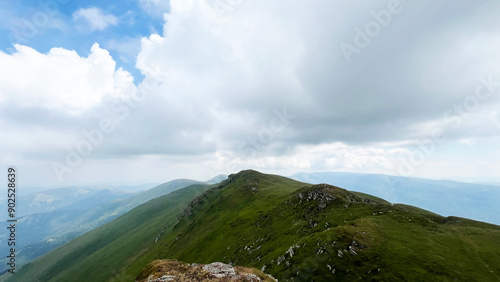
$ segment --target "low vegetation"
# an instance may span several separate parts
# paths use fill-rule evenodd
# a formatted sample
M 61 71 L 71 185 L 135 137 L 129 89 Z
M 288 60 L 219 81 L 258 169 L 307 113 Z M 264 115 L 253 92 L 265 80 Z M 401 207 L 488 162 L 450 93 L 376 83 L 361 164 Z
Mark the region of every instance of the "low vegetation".
M 166 196 L 142 205 L 114 221 L 70 243 L 23 269 L 15 278 L 30 278 L 22 281 L 44 281 L 48 280 L 61 281 L 107 281 L 132 281 L 142 277 L 153 261 L 166 259 L 205 264 L 219 261 L 228 264 L 256 268 L 283 281 L 379 280 L 384 281 L 408 280 L 417 281 L 500 281 L 500 226 L 454 217 L 444 217 L 412 206 L 392 204 L 382 199 L 361 193 L 353 193 L 341 188 L 325 184 L 311 185 L 278 176 L 262 174 L 254 171 L 243 171 L 214 186 L 192 186 L 176 192 L 176 196 Z M 199 194 L 185 193 L 189 188 Z

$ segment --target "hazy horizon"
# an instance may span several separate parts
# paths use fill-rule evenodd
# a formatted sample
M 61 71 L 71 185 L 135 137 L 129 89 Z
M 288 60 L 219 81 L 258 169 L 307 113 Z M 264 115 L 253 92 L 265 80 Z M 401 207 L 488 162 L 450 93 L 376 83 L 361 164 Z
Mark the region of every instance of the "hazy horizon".
M 27 194 L 49 190 L 71 187 L 100 187 L 98 186 L 117 188 L 124 186 L 131 186 L 129 187 L 149 185 L 152 188 L 159 185 L 172 181 L 180 179 L 188 179 L 202 182 L 211 180 L 213 178 L 222 175 L 229 175 L 222 173 L 206 179 L 196 179 L 187 177 L 166 179 L 159 182 L 150 182 L 146 183 L 140 182 L 99 182 L 79 183 L 63 185 L 39 186 L 34 185 L 25 187 L 21 186 L 19 188 L 20 195 Z M 500 186 L 500 178 L 466 178 L 468 177 L 453 179 L 436 178 L 414 177 L 409 178 L 443 181 L 449 181 L 483 185 Z M 364 174 L 360 172 L 338 171 L 313 171 L 307 172 L 303 171 L 299 171 L 289 175 L 280 175 L 286 177 L 291 177 L 297 174 L 306 173 L 331 173 Z M 367 175 L 376 174 L 393 176 L 397 176 L 399 175 L 394 175 L 375 173 L 366 173 Z M 260 170 L 258 172 L 267 173 L 269 172 Z M 29 192 L 25 192 L 26 188 Z

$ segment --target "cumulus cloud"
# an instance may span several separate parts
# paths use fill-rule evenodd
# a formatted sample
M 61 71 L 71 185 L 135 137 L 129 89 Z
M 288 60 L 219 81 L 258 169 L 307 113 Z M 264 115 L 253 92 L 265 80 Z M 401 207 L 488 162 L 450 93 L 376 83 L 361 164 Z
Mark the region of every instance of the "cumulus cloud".
M 147 79 L 138 88 L 150 81 L 157 82 L 158 88 L 148 90 L 146 100 L 123 107 L 123 113 L 130 113 L 88 158 L 88 166 L 79 168 L 79 173 L 100 169 L 131 171 L 140 164 L 147 167 L 148 175 L 167 175 L 171 177 L 193 177 L 189 172 L 208 178 L 213 174 L 228 173 L 249 167 L 286 174 L 304 170 L 339 170 L 396 174 L 400 158 L 407 158 L 438 129 L 446 140 L 416 173 L 422 175 L 438 173 L 439 164 L 458 163 L 439 173 L 458 176 L 470 167 L 471 155 L 484 157 L 491 166 L 479 165 L 473 170 L 492 175 L 499 149 L 494 143 L 500 139 L 496 116 L 500 102 L 500 68 L 497 62 L 500 42 L 494 34 L 500 33 L 497 16 L 500 4 L 492 1 L 450 7 L 446 3 L 405 1 L 374 2 L 356 1 L 231 1 L 220 7 L 220 1 L 194 0 L 171 0 L 166 14 L 163 33 L 142 38 L 136 66 Z M 106 51 L 95 45 L 86 59 L 69 50 L 53 49 L 47 55 L 19 45 L 15 54 L 0 54 L 4 66 L 0 67 L 0 105 L 12 104 L 36 107 L 39 114 L 48 109 L 56 109 L 44 119 L 53 126 L 43 126 L 47 136 L 58 133 L 60 153 L 50 160 L 64 160 L 67 146 L 74 147 L 82 136 L 80 131 L 93 129 L 104 114 L 122 107 L 125 93 L 137 91 L 129 74 L 116 68 L 113 60 Z M 457 159 L 457 153 L 476 144 L 483 144 L 483 150 Z M 342 43 L 358 48 L 347 59 Z M 114 21 L 103 21 L 94 25 L 93 30 L 104 29 Z M 20 111 L 8 115 L 18 123 L 24 122 Z M 168 2 L 140 0 L 145 5 L 160 5 Z M 124 41 L 108 42 L 110 48 L 119 49 Z M 70 134 L 60 133 L 76 127 Z M 93 11 L 101 17 L 110 16 Z M 82 118 L 71 119 L 76 114 Z
M 274 107 L 285 107 L 297 116 L 284 131 L 274 135 L 268 151 L 263 154 L 292 154 L 286 149 L 301 144 L 317 145 L 341 143 L 365 146 L 366 151 L 355 151 L 350 158 L 330 162 L 361 170 L 370 163 L 379 162 L 388 170 L 392 166 L 376 154 L 381 143 L 392 142 L 415 144 L 429 137 L 434 130 L 442 130 L 450 142 L 472 135 L 487 135 L 491 138 L 498 138 L 498 133 L 487 129 L 484 123 L 484 113 L 498 106 L 500 70 L 491 58 L 497 56 L 493 49 L 500 47 L 500 43 L 490 32 L 498 31 L 491 22 L 496 20 L 493 12 L 500 9 L 499 5 L 489 2 L 481 6 L 463 5 L 452 10 L 445 4 L 392 1 L 398 5 L 400 13 L 391 15 L 391 21 L 385 26 L 379 25 L 380 30 L 367 47 L 359 50 L 348 63 L 339 45 L 343 42 L 354 44 L 357 36 L 366 36 L 365 26 L 377 21 L 377 15 L 388 11 L 388 3 L 333 2 L 325 1 L 305 4 L 284 2 L 243 2 L 222 12 L 213 2 L 192 0 L 188 1 L 171 1 L 171 12 L 167 14 L 163 36 L 155 35 L 143 40 L 142 49 L 137 62 L 139 68 L 147 77 L 159 72 L 164 74 L 165 87 L 162 92 L 165 99 L 174 102 L 189 100 L 193 108 L 211 118 L 215 126 L 211 134 L 220 150 L 226 145 L 235 152 L 241 153 L 241 143 L 249 143 L 246 138 L 258 135 L 267 126 Z M 486 99 L 475 99 L 475 91 L 480 84 L 486 90 L 485 80 L 490 81 L 491 95 Z M 393 148 L 409 153 L 413 145 Z M 421 22 L 422 13 L 433 19 L 426 24 Z M 360 27 L 365 35 L 359 35 L 356 27 Z M 479 123 L 484 130 L 476 130 Z
M 431 4 L 420 4 L 407 1 L 398 2 L 402 13 L 392 16 L 392 21 L 351 63 L 347 63 L 339 45 L 343 42 L 353 43 L 356 33 L 355 27 L 374 21 L 372 13 L 387 9 L 386 4 L 370 3 L 360 8 L 359 3 L 334 3 L 326 1 L 308 5 L 297 3 L 243 3 L 226 14 L 226 18 L 221 21 L 217 10 L 206 1 L 171 1 L 171 13 L 166 16 L 164 36 L 152 36 L 144 41 L 137 65 L 145 75 L 159 69 L 166 74 L 167 93 L 179 93 L 194 101 L 203 101 L 203 105 L 214 105 L 219 110 L 246 113 L 257 119 L 269 114 L 271 106 L 287 105 L 291 111 L 300 116 L 289 130 L 290 142 L 318 143 L 339 141 L 360 143 L 403 140 L 414 137 L 412 131 L 417 125 L 441 120 L 447 110 L 474 93 L 475 87 L 480 84 L 479 77 L 493 76 L 500 81 L 500 69 L 491 60 L 492 51 L 482 55 L 477 48 L 466 49 L 459 43 L 467 41 L 469 46 L 499 46 L 500 42 L 490 36 L 490 21 L 475 13 L 466 20 L 467 31 L 449 24 L 461 20 L 470 7 L 463 7 L 445 15 L 446 21 L 437 18 L 435 23 L 416 27 L 409 24 L 420 20 L 421 13 L 426 10 L 435 15 L 448 6 Z M 499 101 L 493 98 L 480 106 L 485 107 Z M 348 20 L 345 13 L 353 14 Z
M 72 16 L 75 22 L 82 22 L 86 25 L 81 27 L 83 30 L 88 28 L 91 32 L 96 30 L 101 31 L 112 25 L 114 26 L 118 25 L 119 19 L 115 16 L 111 14 L 106 14 L 100 9 L 96 7 L 92 7 L 88 8 L 81 8 L 74 12 Z
M 98 44 L 93 44 L 88 58 L 80 57 L 76 52 L 54 47 L 45 55 L 29 47 L 21 45 L 15 45 L 16 51 L 12 54 L 0 53 L 0 59 L 2 63 L 0 67 L 0 91 L 2 99 L 1 103 L 11 103 L 20 107 L 41 107 L 60 110 L 76 114 L 87 110 L 100 104 L 105 96 L 117 97 L 134 90 L 133 79 L 128 72 L 121 69 L 115 70 L 116 64 L 107 51 L 100 48 Z
M 54 47 L 45 55 L 27 46 L 16 45 L 14 54 L 0 53 L 0 116 L 0 130 L 7 133 L 0 142 L 0 162 L 6 164 L 15 164 L 42 171 L 46 169 L 55 156 L 64 151 L 81 138 L 82 130 L 91 130 L 103 115 L 103 106 L 108 100 L 123 99 L 136 90 L 132 77 L 126 72 L 120 69 L 115 69 L 115 63 L 107 51 L 94 44 L 88 57 L 81 57 L 76 52 Z

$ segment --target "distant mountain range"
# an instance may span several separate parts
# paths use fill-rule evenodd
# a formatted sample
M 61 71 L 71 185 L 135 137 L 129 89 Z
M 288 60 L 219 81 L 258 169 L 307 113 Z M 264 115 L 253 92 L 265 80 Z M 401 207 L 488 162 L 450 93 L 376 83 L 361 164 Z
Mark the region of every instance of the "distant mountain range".
M 443 216 L 412 206 L 393 203 L 365 193 L 353 192 L 329 184 L 309 184 L 280 176 L 264 174 L 249 169 L 229 176 L 227 180 L 217 184 L 196 183 L 141 204 L 113 220 L 73 240 L 25 266 L 15 275 L 6 274 L 1 278 L 10 281 L 148 281 L 150 276 L 181 280 L 180 275 L 190 275 L 188 271 L 197 271 L 197 278 L 206 274 L 195 263 L 208 264 L 216 262 L 258 269 L 282 281 L 436 281 L 498 281 L 500 274 L 500 226 L 453 216 Z M 367 188 L 371 183 L 379 193 L 388 193 L 386 186 L 393 188 L 399 197 L 398 184 L 390 185 L 392 177 L 368 175 L 365 179 Z M 431 182 L 410 179 L 404 184 L 408 193 L 422 186 L 428 186 Z M 444 187 L 461 190 L 453 183 L 443 182 L 438 190 L 445 197 Z M 347 175 L 344 181 L 351 179 L 353 185 L 359 180 Z M 190 263 L 194 268 L 182 263 L 173 260 Z
M 18 195 L 17 217 L 22 217 L 28 215 L 40 213 L 49 212 L 60 209 L 85 210 L 109 201 L 127 197 L 133 194 L 108 186 L 92 186 L 90 187 L 66 187 L 41 191 L 25 195 Z M 5 209 L 7 201 L 3 200 L 0 203 L 0 208 Z M 7 220 L 7 214 L 1 214 L 1 220 Z
M 18 223 L 22 231 L 17 234 L 17 262 L 20 266 L 83 234 L 116 218 L 137 206 L 151 200 L 169 193 L 178 189 L 203 182 L 185 179 L 177 179 L 139 193 L 122 192 L 142 190 L 148 187 L 140 186 L 129 186 L 125 189 L 104 187 L 79 187 L 61 188 L 38 192 L 22 197 L 20 210 L 24 210 L 23 214 L 28 214 L 19 218 Z M 0 252 L 6 253 L 9 248 L 6 242 L 7 234 L 3 232 L 0 238 Z M 7 269 L 5 263 L 6 259 L 1 259 L 0 273 Z M 224 178 L 223 174 L 207 182 L 217 181 Z
M 500 182 L 486 182 L 482 183 L 478 183 L 478 184 L 487 185 L 500 186 Z

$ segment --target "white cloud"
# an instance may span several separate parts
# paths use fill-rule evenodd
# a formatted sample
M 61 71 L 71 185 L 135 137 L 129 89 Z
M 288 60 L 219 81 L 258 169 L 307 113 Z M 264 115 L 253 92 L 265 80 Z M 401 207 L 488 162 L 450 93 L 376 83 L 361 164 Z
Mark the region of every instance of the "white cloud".
M 231 148 L 235 154 L 227 153 L 222 159 L 227 161 L 233 158 L 237 164 L 271 168 L 285 163 L 295 167 L 335 168 L 362 171 L 383 171 L 397 174 L 398 159 L 408 147 L 404 145 L 383 149 L 386 143 L 412 144 L 428 137 L 436 127 L 444 130 L 449 141 L 475 135 L 485 135 L 485 131 L 474 129 L 472 125 L 480 124 L 484 112 L 499 104 L 496 98 L 482 104 L 458 130 L 449 130 L 454 124 L 443 120 L 443 114 L 472 94 L 479 83 L 478 76 L 492 74 L 495 81 L 500 81 L 500 70 L 489 60 L 496 55 L 492 49 L 478 46 L 498 46 L 497 40 L 491 37 L 491 30 L 481 34 L 482 26 L 488 26 L 488 20 L 479 20 L 487 11 L 472 15 L 467 21 L 468 29 L 458 29 L 450 23 L 463 19 L 467 9 L 447 14 L 445 19 L 426 25 L 415 26 L 410 23 L 420 20 L 422 12 L 447 10 L 445 6 L 402 1 L 403 12 L 393 16 L 392 21 L 349 65 L 338 47 L 340 42 L 354 40 L 356 26 L 361 26 L 373 20 L 371 11 L 378 11 L 386 8 L 385 4 L 352 2 L 341 3 L 325 1 L 303 4 L 286 1 L 243 1 L 228 10 L 222 17 L 212 4 L 216 1 L 192 0 L 188 1 L 172 0 L 170 13 L 165 16 L 164 36 L 154 35 L 144 40 L 136 65 L 145 75 L 164 80 L 165 84 L 160 93 L 170 103 L 182 104 L 189 100 L 193 108 L 211 118 L 215 124 L 210 137 L 215 138 L 218 150 Z M 238 144 L 267 126 L 273 107 L 285 106 L 299 117 L 277 135 L 257 159 L 245 162 L 239 157 Z M 281 150 L 286 147 L 314 146 L 334 142 L 349 144 L 332 156 L 324 155 L 323 163 L 301 155 L 303 162 L 295 154 Z M 468 43 L 467 49 L 453 43 L 456 38 Z M 490 10 L 499 10 L 499 5 L 491 5 Z M 155 73 L 167 74 L 161 79 Z M 430 34 L 427 42 L 422 34 Z M 355 147 L 364 142 L 367 146 Z
M 77 22 L 84 21 L 87 27 L 92 31 L 96 30 L 101 31 L 105 29 L 110 25 L 117 26 L 119 21 L 117 17 L 111 14 L 106 14 L 100 9 L 96 7 L 92 7 L 88 8 L 81 8 L 74 12 L 72 16 L 74 21 Z
M 116 70 L 114 61 L 106 50 L 100 48 L 98 44 L 94 44 L 88 57 L 80 57 L 75 51 L 71 51 L 60 48 L 53 48 L 45 55 L 29 47 L 21 45 L 15 45 L 16 52 L 12 54 L 0 53 L 0 86 L 0 103 L 9 102 L 20 107 L 42 107 L 59 110 L 75 114 L 80 113 L 99 105 L 105 96 L 116 97 L 135 89 L 132 78 L 129 73 L 120 69 Z
M 101 178 L 137 177 L 132 172 L 141 169 L 145 181 L 158 181 L 179 177 L 206 178 L 227 171 L 227 163 L 237 169 L 254 168 L 287 175 L 302 170 L 335 170 L 397 174 L 399 159 L 408 157 L 437 128 L 444 131 L 448 141 L 437 148 L 416 171 L 417 175 L 456 175 L 467 171 L 481 171 L 470 159 L 479 158 L 496 164 L 488 152 L 498 151 L 500 133 L 497 116 L 500 88 L 488 101 L 482 101 L 476 110 L 456 128 L 458 116 L 452 115 L 452 124 L 443 119 L 443 114 L 473 95 L 480 75 L 492 75 L 494 81 L 500 81 L 500 69 L 495 64 L 500 43 L 492 34 L 500 33 L 495 15 L 500 11 L 498 3 L 472 13 L 468 3 L 451 11 L 446 4 L 400 1 L 404 7 L 369 45 L 347 63 L 338 44 L 344 41 L 352 43 L 356 35 L 355 28 L 374 20 L 371 11 L 386 9 L 386 3 L 359 1 L 229 1 L 236 4 L 222 15 L 212 5 L 218 1 L 198 0 L 177 0 L 169 1 L 139 0 L 144 7 L 166 14 L 163 33 L 143 38 L 138 51 L 133 39 L 108 40 L 107 47 L 125 55 L 138 52 L 137 66 L 147 79 L 159 80 L 164 83 L 135 108 L 130 116 L 105 141 L 68 179 L 82 180 L 97 171 Z M 55 110 L 46 117 L 26 122 L 18 112 L 16 122 L 41 127 L 40 131 L 33 130 L 43 142 L 37 147 L 35 142 L 16 142 L 26 132 L 16 132 L 7 140 L 1 140 L 7 147 L 45 157 L 46 148 L 59 149 L 60 153 L 49 161 L 64 161 L 66 149 L 81 137 L 80 131 L 93 128 L 97 118 L 109 104 L 107 97 L 118 97 L 135 89 L 129 74 L 119 69 L 107 52 L 96 45 L 86 59 L 73 52 L 57 48 L 44 55 L 26 46 L 19 46 L 13 55 L 0 53 L 0 106 L 35 107 Z M 74 20 L 90 25 L 89 30 L 101 30 L 119 21 L 96 8 L 75 11 Z M 296 117 L 277 129 L 273 123 L 274 109 L 285 109 Z M 0 130 L 15 130 L 14 125 L 5 125 L 0 114 Z M 458 140 L 474 140 L 471 146 L 457 146 Z M 430 14 L 434 20 L 422 22 L 423 14 Z M 51 144 L 50 136 L 58 137 L 56 144 Z M 462 156 L 463 150 L 474 150 L 467 156 Z M 70 114 L 78 114 L 81 119 L 71 119 Z M 41 125 L 47 119 L 52 125 Z M 466 28 L 456 23 L 467 22 Z

